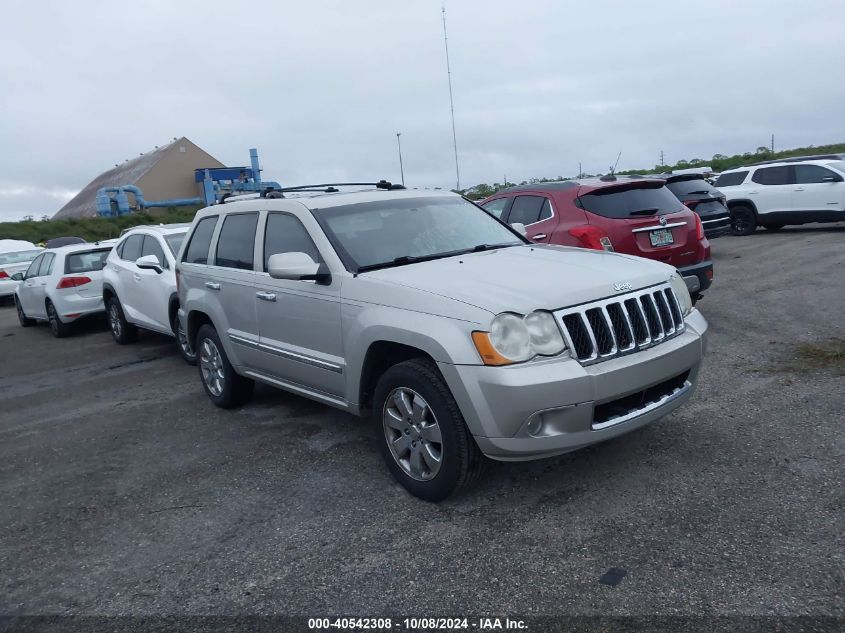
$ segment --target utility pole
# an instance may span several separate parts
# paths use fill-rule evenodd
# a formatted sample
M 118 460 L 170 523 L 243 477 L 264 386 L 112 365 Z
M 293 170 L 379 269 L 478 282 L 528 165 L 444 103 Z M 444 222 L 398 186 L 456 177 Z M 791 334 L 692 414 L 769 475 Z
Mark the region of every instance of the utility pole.
M 580 179 L 581 179 L 583 175 L 582 166 L 581 162 L 579 162 L 578 177 Z
M 771 153 L 774 154 L 774 134 L 772 134 L 771 139 Z
M 453 95 L 451 77 L 450 62 L 449 58 L 445 6 L 442 6 L 442 16 L 444 35 L 444 44 L 446 56 L 446 61 L 448 82 L 450 103 L 453 138 L 453 143 L 455 159 L 456 175 L 456 189 L 460 191 L 460 178 L 457 147 L 455 123 Z
M 401 181 L 403 186 L 405 185 L 404 176 L 403 163 L 402 158 L 400 137 L 402 133 L 398 132 L 396 134 L 398 148 L 398 152 L 400 167 Z
M 662 149 L 660 152 L 660 164 L 662 168 L 664 165 L 664 153 Z

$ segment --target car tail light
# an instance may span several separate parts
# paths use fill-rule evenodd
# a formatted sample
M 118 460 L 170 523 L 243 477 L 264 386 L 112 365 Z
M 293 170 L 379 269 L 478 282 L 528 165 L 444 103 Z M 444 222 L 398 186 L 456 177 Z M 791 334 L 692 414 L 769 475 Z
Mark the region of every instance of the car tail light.
M 56 288 L 59 289 L 64 289 L 78 287 L 89 283 L 93 280 L 86 276 L 81 276 L 79 277 L 63 277 L 59 282 Z
M 9 276 L 7 272 L 3 270 L 0 270 L 0 279 L 5 279 L 9 278 Z
M 700 217 L 697 213 L 694 214 L 696 223 L 696 239 L 699 241 L 704 240 L 705 236 L 703 225 Z
M 608 234 L 603 230 L 595 226 L 589 225 L 583 225 L 574 227 L 569 230 L 570 234 L 580 240 L 583 245 L 587 248 L 598 250 L 604 250 L 613 252 L 614 248 Z

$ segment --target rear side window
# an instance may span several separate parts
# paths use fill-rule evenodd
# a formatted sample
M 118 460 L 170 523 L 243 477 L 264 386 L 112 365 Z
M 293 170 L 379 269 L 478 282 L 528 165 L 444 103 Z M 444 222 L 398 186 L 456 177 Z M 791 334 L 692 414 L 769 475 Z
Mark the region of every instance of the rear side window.
M 45 253 L 38 270 L 37 276 L 45 276 L 51 274 L 55 257 L 54 253 Z
M 44 258 L 43 254 L 32 261 L 25 274 L 25 277 L 29 278 L 37 276 L 37 272 Z
M 258 219 L 258 213 L 246 213 L 226 216 L 217 241 L 215 265 L 230 268 L 253 270 L 255 238 Z
M 795 179 L 797 184 L 806 184 L 823 183 L 825 178 L 832 178 L 836 181 L 841 181 L 842 177 L 830 170 L 816 165 L 800 165 L 795 165 Z
M 790 170 L 788 166 L 777 166 L 757 169 L 753 175 L 751 180 L 756 183 L 764 185 L 778 185 L 791 184 Z
M 144 235 L 142 234 L 133 234 L 126 239 L 122 244 L 119 253 L 122 259 L 135 262 L 141 255 L 143 245 Z
M 105 250 L 88 251 L 73 253 L 66 256 L 65 263 L 65 273 L 81 273 L 101 270 L 105 264 L 111 249 L 103 249 Z
M 617 219 L 653 215 L 663 215 L 679 211 L 684 208 L 677 197 L 663 185 L 657 187 L 640 187 L 625 189 L 610 187 L 597 190 L 579 197 L 578 202 L 582 208 L 590 212 L 604 217 Z
M 693 179 L 680 180 L 673 182 L 668 182 L 666 186 L 678 197 L 689 195 L 702 195 L 709 194 L 718 195 L 716 189 L 705 180 L 701 178 L 695 178 Z
M 502 219 L 503 214 L 506 206 L 509 200 L 508 198 L 502 198 L 493 200 L 483 205 L 483 207 L 486 211 L 492 215 L 497 218 Z
M 151 255 L 155 255 L 160 265 L 165 268 L 168 268 L 168 263 L 162 248 L 157 238 L 151 235 L 145 235 L 141 256 Z
M 316 262 L 323 262 L 320 254 L 305 228 L 297 218 L 291 215 L 283 213 L 270 213 L 267 218 L 264 242 L 264 260 L 263 271 L 267 273 L 269 257 L 272 255 L 291 252 L 302 252 L 308 254 Z
M 187 263 L 202 264 L 208 264 L 208 254 L 212 236 L 219 216 L 210 216 L 203 219 L 197 224 L 183 258 L 183 262 Z
M 739 172 L 726 173 L 719 176 L 715 184 L 716 187 L 736 186 L 743 183 L 749 171 L 737 171 Z
M 520 223 L 527 225 L 535 223 L 551 217 L 551 210 L 549 202 L 545 197 L 539 196 L 518 196 L 514 201 L 509 214 L 508 219 L 508 223 Z

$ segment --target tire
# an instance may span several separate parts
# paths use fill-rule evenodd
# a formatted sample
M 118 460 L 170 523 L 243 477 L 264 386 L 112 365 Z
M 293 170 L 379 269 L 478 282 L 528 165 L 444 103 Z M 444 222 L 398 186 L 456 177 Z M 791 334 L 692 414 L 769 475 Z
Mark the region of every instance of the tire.
M 749 235 L 755 233 L 757 226 L 757 220 L 756 215 L 753 209 L 744 205 L 737 205 L 730 208 L 731 222 L 731 230 L 734 235 Z
M 379 448 L 388 467 L 395 479 L 413 495 L 427 501 L 436 502 L 467 489 L 478 480 L 483 470 L 485 459 L 468 429 L 455 400 L 434 363 L 425 359 L 414 359 L 394 365 L 381 376 L 374 393 L 372 413 Z
M 767 224 L 763 225 L 766 230 L 771 231 L 777 231 L 783 228 L 785 226 L 782 224 Z
M 177 312 L 173 317 L 171 325 L 176 341 L 176 345 L 181 357 L 190 365 L 196 365 L 197 361 L 197 356 L 191 345 L 182 327 Z
M 245 403 L 251 398 L 254 387 L 254 382 L 237 374 L 229 361 L 216 331 L 213 326 L 206 324 L 200 328 L 196 338 L 197 366 L 203 387 L 210 400 L 217 406 L 225 409 L 237 407 Z
M 68 336 L 70 333 L 71 328 L 69 324 L 65 324 L 60 319 L 53 303 L 48 299 L 46 303 L 46 308 L 48 321 L 51 331 L 56 338 L 62 338 Z
M 35 320 L 26 316 L 16 296 L 15 296 L 14 300 L 20 325 L 25 328 L 34 326 L 37 322 Z
M 116 343 L 123 345 L 133 342 L 137 339 L 138 333 L 137 328 L 126 320 L 122 307 L 119 301 L 116 297 L 110 297 L 107 302 L 106 311 L 111 333 Z

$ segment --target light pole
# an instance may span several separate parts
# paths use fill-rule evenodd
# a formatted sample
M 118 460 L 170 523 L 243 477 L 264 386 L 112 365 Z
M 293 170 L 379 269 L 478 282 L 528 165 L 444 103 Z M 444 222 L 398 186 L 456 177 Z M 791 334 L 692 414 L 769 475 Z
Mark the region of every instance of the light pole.
M 396 135 L 398 148 L 398 153 L 400 166 L 400 170 L 402 185 L 405 186 L 404 178 L 404 174 L 402 158 L 401 149 L 401 144 L 400 139 L 401 133 L 397 131 Z

